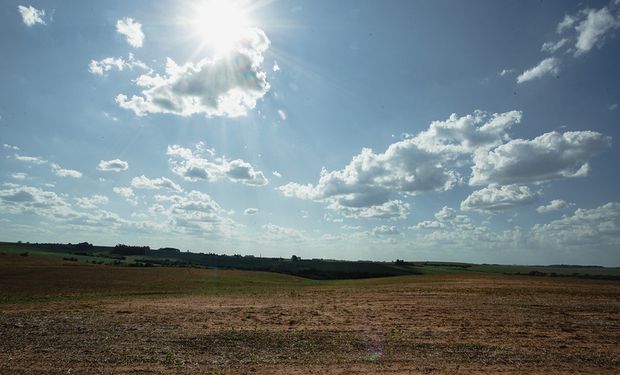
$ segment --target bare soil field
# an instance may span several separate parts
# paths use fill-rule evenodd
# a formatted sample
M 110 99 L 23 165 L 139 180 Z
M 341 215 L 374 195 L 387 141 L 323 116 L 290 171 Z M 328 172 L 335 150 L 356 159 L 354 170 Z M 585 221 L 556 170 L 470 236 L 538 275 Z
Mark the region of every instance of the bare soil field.
M 256 272 L 174 268 L 136 268 L 95 265 L 4 255 L 0 256 L 0 374 L 197 374 L 237 374 L 256 373 L 279 374 L 362 374 L 373 373 L 398 374 L 620 374 L 620 282 L 611 281 L 493 275 L 423 275 L 349 281 L 316 282 L 290 276 Z

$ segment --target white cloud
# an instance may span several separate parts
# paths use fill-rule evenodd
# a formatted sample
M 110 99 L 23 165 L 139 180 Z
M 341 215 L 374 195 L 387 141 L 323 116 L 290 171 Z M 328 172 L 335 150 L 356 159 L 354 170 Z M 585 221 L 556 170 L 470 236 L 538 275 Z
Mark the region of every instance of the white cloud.
M 390 226 L 383 225 L 373 228 L 372 233 L 377 236 L 386 235 L 395 235 L 399 234 L 398 228 L 394 226 Z
M 577 209 L 572 216 L 565 216 L 559 219 L 546 224 L 535 224 L 531 230 L 533 238 L 544 244 L 550 244 L 563 247 L 568 246 L 574 246 L 580 249 L 584 249 L 584 245 L 602 247 L 607 247 L 616 251 L 620 246 L 620 203 L 616 202 L 611 202 L 592 209 Z
M 596 45 L 601 43 L 606 33 L 614 29 L 620 27 L 620 17 L 617 17 L 612 14 L 606 6 L 598 10 L 592 9 L 588 9 L 583 12 L 587 15 L 585 17 L 575 28 L 578 33 L 577 41 L 575 45 L 576 49 L 575 55 L 577 56 L 582 55 L 588 52 Z
M 102 160 L 101 159 L 99 163 L 97 169 L 103 171 L 109 171 L 118 172 L 123 171 L 128 169 L 128 163 L 119 159 L 114 159 L 112 160 L 107 160 L 109 161 Z
M 486 212 L 503 210 L 529 204 L 535 201 L 539 198 L 539 194 L 530 190 L 527 186 L 510 185 L 502 186 L 492 185 L 474 192 L 470 195 L 461 203 L 460 208 L 464 211 L 473 210 Z
M 611 111 L 613 111 L 617 109 L 619 105 L 617 104 L 619 103 L 614 103 L 610 105 L 609 105 L 608 109 Z
M 45 11 L 44 9 L 39 10 L 31 6 L 18 5 L 18 10 L 22 17 L 22 21 L 26 26 L 31 27 L 37 24 L 46 25 L 46 22 L 44 21 Z
M 262 228 L 265 232 L 268 238 L 272 240 L 282 240 L 299 241 L 304 239 L 304 235 L 302 231 L 293 228 L 280 226 L 270 223 L 269 223 L 262 226 Z
M 258 213 L 258 209 L 256 208 L 248 208 L 244 210 L 244 215 L 256 215 Z
M 570 28 L 575 24 L 576 20 L 573 16 L 567 15 L 565 15 L 562 21 L 557 25 L 557 29 L 556 30 L 558 34 L 562 34 L 565 30 Z
M 132 188 L 130 187 L 113 187 L 113 192 L 124 197 L 126 201 L 135 206 L 139 203 L 138 202 L 135 196 L 135 194 Z
M 11 150 L 15 150 L 16 151 L 20 150 L 20 148 L 16 146 L 8 144 L 4 143 L 6 144 L 3 144 L 3 148 Z
M 547 75 L 555 75 L 559 74 L 560 59 L 554 57 L 550 57 L 543 60 L 537 65 L 525 71 L 517 77 L 517 83 L 523 83 L 534 79 L 538 79 L 543 77 Z
M 280 178 L 282 177 L 282 174 L 277 171 L 274 171 L 272 172 L 273 176 Z
M 143 175 L 133 178 L 130 185 L 134 188 L 141 189 L 158 190 L 164 188 L 173 191 L 177 192 L 181 192 L 183 190 L 180 186 L 169 179 L 164 177 L 152 179 L 150 179 Z
M 281 70 L 277 62 L 278 61 L 274 61 L 273 69 L 272 67 L 273 72 L 277 72 Z
M 513 74 L 515 71 L 515 69 L 503 69 L 499 74 L 500 76 L 504 76 L 509 74 Z
M 11 174 L 13 175 L 10 176 L 15 179 L 22 180 L 26 178 L 27 176 L 27 174 L 25 173 L 19 172 Z
M 47 160 L 43 159 L 39 157 L 26 156 L 22 156 L 15 153 L 14 158 L 19 161 L 29 163 L 36 164 L 38 165 L 47 163 Z
M 142 25 L 138 22 L 131 18 L 125 16 L 125 18 L 117 20 L 116 27 L 116 31 L 121 34 L 125 36 L 128 43 L 133 47 L 137 48 L 142 47 L 145 36 L 141 29 Z
M 203 180 L 214 181 L 224 178 L 234 182 L 238 182 L 250 186 L 263 186 L 268 184 L 268 180 L 262 171 L 258 171 L 250 164 L 240 159 L 230 160 L 225 157 L 217 156 L 214 150 L 210 149 L 204 150 L 204 145 L 199 143 L 195 154 L 191 149 L 181 147 L 177 145 L 168 146 L 167 153 L 170 157 L 169 161 L 172 171 L 186 180 L 193 181 Z
M 569 208 L 569 207 L 575 205 L 562 200 L 557 199 L 551 201 L 546 205 L 542 205 L 538 207 L 537 207 L 536 211 L 542 214 L 552 212 Z
M 136 84 L 143 88 L 141 95 L 129 97 L 120 93 L 116 98 L 116 102 L 123 108 L 133 110 L 139 117 L 151 113 L 166 113 L 184 116 L 196 114 L 204 114 L 208 116 L 218 116 L 235 117 L 247 115 L 247 111 L 255 107 L 257 100 L 261 99 L 270 89 L 266 73 L 260 70 L 264 59 L 263 54 L 271 43 L 262 30 L 254 28 L 247 30 L 245 37 L 240 40 L 235 50 L 216 60 L 204 59 L 196 63 L 189 62 L 182 66 L 177 65 L 171 58 L 167 59 L 165 76 L 153 73 L 148 73 L 137 78 Z
M 22 186 L 17 187 L 12 187 L 8 189 L 0 190 L 0 211 L 15 214 L 22 213 L 33 214 L 41 216 L 53 217 L 58 216 L 65 216 L 71 213 L 70 205 L 54 192 L 44 191 L 36 187 Z
M 75 198 L 76 204 L 78 206 L 85 209 L 94 209 L 103 204 L 107 204 L 109 200 L 108 197 L 100 195 L 93 195 L 90 197 L 83 197 Z
M 423 221 L 409 228 L 410 229 L 440 229 L 445 227 L 445 224 L 439 221 Z
M 583 131 L 560 133 L 554 131 L 542 135 L 532 140 L 515 139 L 488 152 L 477 152 L 474 157 L 474 164 L 469 182 L 470 185 L 476 185 L 496 183 L 503 184 L 538 182 L 567 177 L 581 177 L 586 175 L 589 169 L 588 160 L 611 146 L 611 137 L 605 136 L 597 132 L 589 131 Z
M 80 178 L 82 177 L 82 173 L 78 171 L 70 169 L 66 169 L 55 163 L 51 163 L 51 168 L 54 174 L 60 177 L 65 177 Z
M 133 53 L 129 53 L 127 60 L 120 57 L 108 57 L 98 61 L 93 59 L 89 64 L 89 72 L 96 75 L 104 75 L 104 73 L 114 69 L 118 71 L 123 71 L 124 69 L 128 69 L 132 70 L 135 66 L 136 67 L 147 70 L 150 68 L 146 64 L 139 60 L 134 57 Z
M 541 50 L 541 51 L 550 53 L 554 53 L 567 44 L 570 41 L 566 38 L 563 38 L 556 42 L 546 42 L 542 45 Z
M 284 121 L 288 118 L 287 117 L 286 113 L 282 110 L 279 110 L 277 111 L 278 115 L 282 121 Z
M 415 135 L 391 144 L 384 153 L 378 154 L 367 148 L 362 150 L 344 169 L 329 172 L 323 168 L 318 183 L 304 185 L 292 182 L 277 188 L 286 196 L 325 202 L 329 208 L 335 210 L 347 217 L 405 218 L 410 206 L 403 201 L 393 199 L 392 195 L 412 196 L 423 192 L 449 190 L 462 180 L 456 170 L 462 156 L 468 157 L 476 150 L 484 150 L 501 144 L 509 139 L 507 132 L 513 125 L 520 122 L 522 115 L 518 110 L 494 115 L 475 110 L 474 114 L 460 117 L 454 114 L 444 121 L 435 121 L 430 124 L 428 129 Z

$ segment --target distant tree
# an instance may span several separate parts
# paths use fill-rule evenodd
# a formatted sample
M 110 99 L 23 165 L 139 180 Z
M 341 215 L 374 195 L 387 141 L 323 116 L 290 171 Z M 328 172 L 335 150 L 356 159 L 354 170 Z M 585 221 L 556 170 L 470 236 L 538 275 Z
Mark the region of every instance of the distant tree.
M 292 255 L 291 260 L 291 261 L 296 262 L 301 260 L 301 258 L 295 255 Z

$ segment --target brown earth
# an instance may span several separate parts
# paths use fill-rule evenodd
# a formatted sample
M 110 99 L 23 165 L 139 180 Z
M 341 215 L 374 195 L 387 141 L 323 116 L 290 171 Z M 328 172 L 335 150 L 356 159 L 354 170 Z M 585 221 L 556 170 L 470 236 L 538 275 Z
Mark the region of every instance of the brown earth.
M 153 269 L 87 265 L 0 255 L 0 334 L 0 374 L 123 374 L 194 373 L 353 374 L 381 373 L 392 374 L 616 374 L 620 373 L 620 282 L 538 277 L 459 275 L 413 276 L 382 279 L 333 282 L 309 282 L 293 277 L 253 272 L 163 268 Z M 158 289 L 166 294 L 154 294 Z

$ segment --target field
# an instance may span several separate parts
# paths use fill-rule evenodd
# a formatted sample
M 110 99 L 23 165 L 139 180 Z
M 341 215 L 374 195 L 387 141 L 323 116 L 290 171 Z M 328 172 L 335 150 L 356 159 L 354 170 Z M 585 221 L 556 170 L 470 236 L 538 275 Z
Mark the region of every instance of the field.
M 474 373 L 617 374 L 620 367 L 620 282 L 604 280 L 455 273 L 443 273 L 360 280 L 315 281 L 288 275 L 247 271 L 162 267 L 145 268 L 104 265 L 5 254 L 0 256 L 0 374 L 82 373 L 86 374 L 217 373 L 231 374 L 248 373 L 300 374 L 315 373 L 465 374 Z

